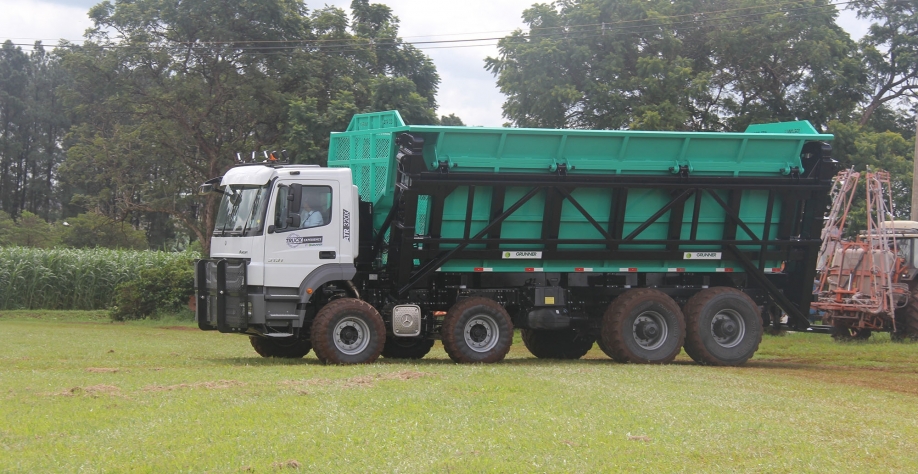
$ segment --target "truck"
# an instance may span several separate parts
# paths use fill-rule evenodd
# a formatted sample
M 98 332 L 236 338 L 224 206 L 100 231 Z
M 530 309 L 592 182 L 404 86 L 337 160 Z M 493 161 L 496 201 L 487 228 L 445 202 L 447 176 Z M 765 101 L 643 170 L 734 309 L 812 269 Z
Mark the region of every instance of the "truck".
M 354 115 L 346 131 L 331 134 L 326 167 L 285 163 L 274 159 L 241 164 L 202 185 L 202 191 L 222 194 L 208 258 L 196 262 L 196 318 L 200 329 L 247 335 L 257 353 L 265 357 L 302 357 L 312 350 L 320 361 L 331 364 L 371 363 L 379 357 L 421 359 L 439 339 L 449 358 L 458 363 L 497 363 L 509 352 L 517 328 L 525 347 L 537 358 L 578 359 L 595 344 L 615 362 L 668 364 L 683 350 L 700 365 L 741 365 L 755 354 L 766 326 L 806 330 L 822 227 L 835 167 L 828 136 L 805 121 L 750 125 L 743 133 L 501 128 L 406 125 L 396 110 Z
M 867 170 L 862 179 L 862 173 L 851 168 L 840 172 L 834 179 L 831 192 L 832 204 L 826 217 L 822 233 L 822 244 L 817 263 L 818 281 L 814 292 L 815 300 L 811 305 L 820 315 L 821 322 L 829 328 L 836 340 L 866 340 L 875 331 L 889 331 L 893 341 L 918 340 L 918 268 L 914 259 L 914 248 L 918 223 L 911 221 L 894 220 L 893 194 L 890 173 L 880 170 Z M 863 217 L 866 228 L 851 238 L 845 235 L 850 233 L 848 219 L 860 182 L 865 184 Z

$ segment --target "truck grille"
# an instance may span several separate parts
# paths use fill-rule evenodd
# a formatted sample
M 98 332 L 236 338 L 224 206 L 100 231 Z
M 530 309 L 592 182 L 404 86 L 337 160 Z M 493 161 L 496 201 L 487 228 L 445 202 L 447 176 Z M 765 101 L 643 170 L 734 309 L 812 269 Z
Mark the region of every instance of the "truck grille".
M 195 273 L 197 308 L 196 316 L 200 329 L 211 330 L 217 329 L 221 332 L 244 332 L 248 326 L 249 305 L 247 295 L 246 272 L 246 261 L 239 259 L 202 259 L 197 262 Z

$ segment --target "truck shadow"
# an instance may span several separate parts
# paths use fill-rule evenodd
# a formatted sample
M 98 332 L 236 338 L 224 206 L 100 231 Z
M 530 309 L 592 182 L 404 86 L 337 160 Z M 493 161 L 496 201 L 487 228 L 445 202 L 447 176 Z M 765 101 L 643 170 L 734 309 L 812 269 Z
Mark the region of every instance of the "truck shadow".
M 427 357 L 420 359 L 389 359 L 381 357 L 371 365 L 400 366 L 444 366 L 448 365 L 463 366 L 526 366 L 540 367 L 555 366 L 624 366 L 637 364 L 621 364 L 610 359 L 596 358 L 588 358 L 572 360 L 542 359 L 534 357 L 506 359 L 497 363 L 489 364 L 459 364 L 446 357 Z M 235 366 L 322 366 L 329 365 L 320 361 L 311 355 L 304 358 L 297 359 L 250 357 L 210 358 L 204 360 L 218 365 Z M 691 361 L 675 361 L 667 365 L 697 365 Z

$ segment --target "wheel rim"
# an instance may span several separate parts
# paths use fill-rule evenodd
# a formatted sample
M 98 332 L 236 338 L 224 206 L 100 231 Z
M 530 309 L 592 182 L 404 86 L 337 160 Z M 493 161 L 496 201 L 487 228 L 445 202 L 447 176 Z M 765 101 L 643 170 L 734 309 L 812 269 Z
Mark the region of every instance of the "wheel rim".
M 336 348 L 345 355 L 353 355 L 358 354 L 365 350 L 369 343 L 369 326 L 362 319 L 352 316 L 348 316 L 339 321 L 334 328 L 333 339 Z
M 475 315 L 466 324 L 464 330 L 464 339 L 469 348 L 476 352 L 482 353 L 489 351 L 495 347 L 499 338 L 499 329 L 496 321 L 488 315 Z
M 654 311 L 646 311 L 641 313 L 635 318 L 632 329 L 632 334 L 635 342 L 642 348 L 646 350 L 652 350 L 659 349 L 666 342 L 668 334 L 668 326 L 664 318 L 661 314 Z
M 731 348 L 736 346 L 744 340 L 746 326 L 744 320 L 736 311 L 728 309 L 724 309 L 715 314 L 711 322 L 711 331 L 714 341 L 719 345 L 725 348 Z

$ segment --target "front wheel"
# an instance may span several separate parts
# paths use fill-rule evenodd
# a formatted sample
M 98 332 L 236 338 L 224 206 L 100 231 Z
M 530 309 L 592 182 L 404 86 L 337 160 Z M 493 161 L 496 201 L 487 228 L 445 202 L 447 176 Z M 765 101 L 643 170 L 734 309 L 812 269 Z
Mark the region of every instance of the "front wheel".
M 442 330 L 442 340 L 445 351 L 453 361 L 460 363 L 491 363 L 500 361 L 506 356 L 512 343 L 513 333 L 513 325 L 507 312 L 498 302 L 482 297 L 471 297 L 456 303 L 447 313 L 444 319 Z
M 680 352 L 685 333 L 685 325 L 683 315 L 677 304 L 667 294 L 655 289 L 642 288 L 629 290 L 612 301 L 603 316 L 601 332 L 602 343 L 599 347 L 616 362 L 661 364 L 671 362 Z
M 317 357 L 323 362 L 331 364 L 354 364 L 374 362 L 382 352 L 386 337 L 385 326 L 377 310 L 367 303 L 353 298 L 341 298 L 330 302 L 320 310 L 312 324 L 311 333 L 311 341 Z
M 763 332 L 761 315 L 757 305 L 747 295 L 736 289 L 727 287 L 717 287 L 704 290 L 691 297 L 684 307 L 686 323 L 685 352 L 699 364 L 721 366 L 734 366 L 743 364 L 756 352 L 761 341 Z

